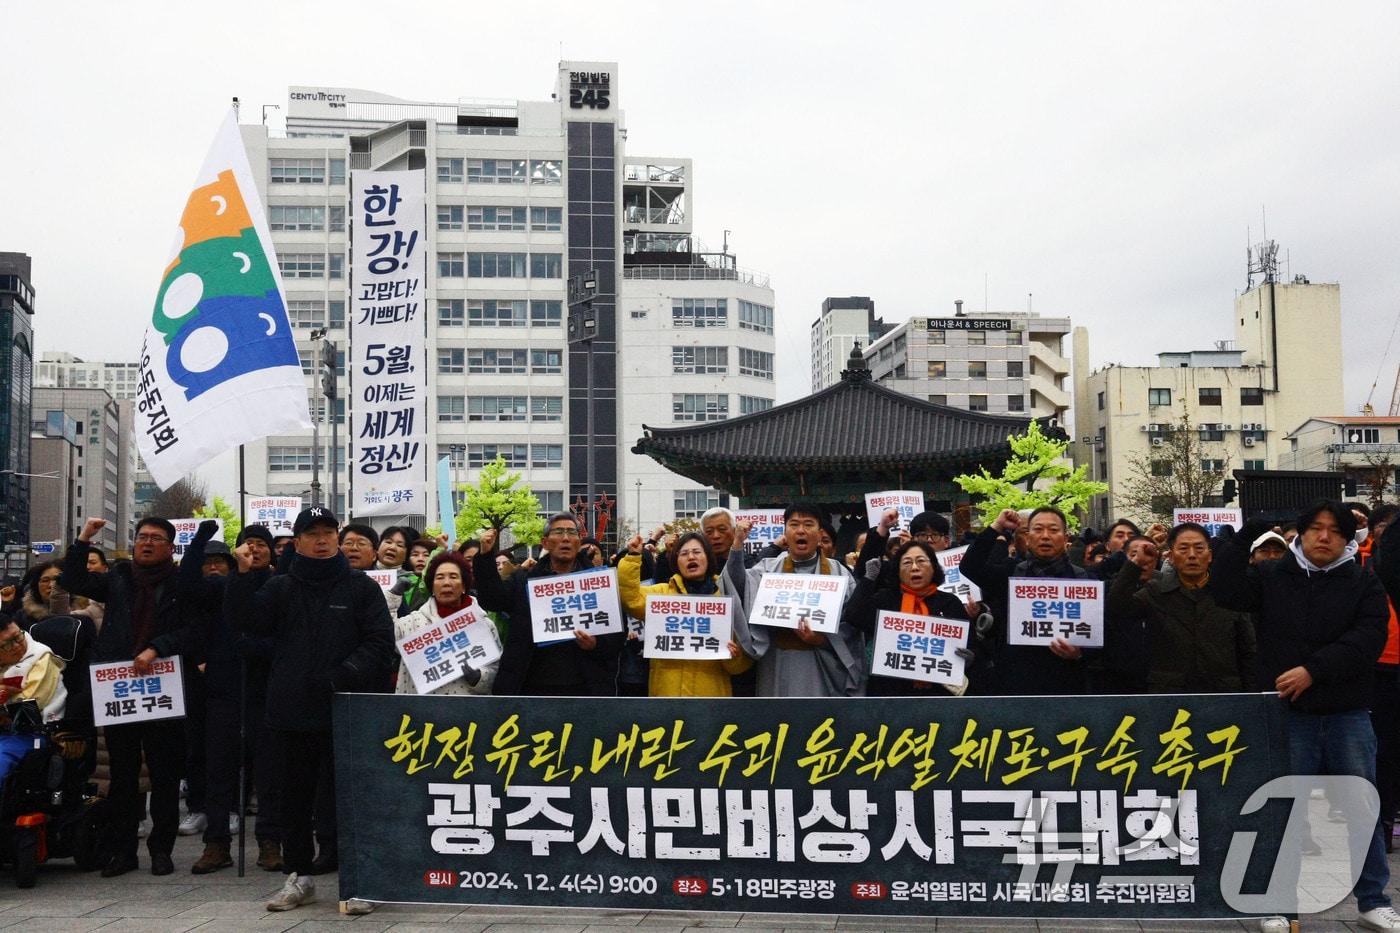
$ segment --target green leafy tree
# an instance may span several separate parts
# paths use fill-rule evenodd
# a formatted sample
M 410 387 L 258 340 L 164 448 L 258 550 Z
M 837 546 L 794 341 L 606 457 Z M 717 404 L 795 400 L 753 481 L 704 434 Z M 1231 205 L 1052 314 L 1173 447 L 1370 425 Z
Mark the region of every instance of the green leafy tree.
M 242 524 L 237 511 L 221 497 L 216 495 L 209 505 L 202 506 L 194 511 L 192 517 L 221 519 L 225 543 L 232 549 L 236 546 L 237 538 L 242 528 Z
M 541 505 L 528 484 L 522 483 L 520 472 L 507 472 L 504 458 L 499 457 L 484 466 L 476 485 L 464 484 L 459 488 L 465 495 L 465 501 L 455 520 L 458 541 L 474 537 L 488 527 L 498 531 L 511 530 L 516 542 L 531 545 L 538 544 L 542 538 L 545 523 L 538 515 Z
M 963 474 L 953 479 L 966 493 L 981 501 L 977 504 L 985 524 L 990 523 L 1004 509 L 1022 510 L 1054 505 L 1068 516 L 1071 532 L 1078 527 L 1078 514 L 1093 496 L 1107 493 L 1108 485 L 1085 478 L 1088 464 L 1072 469 L 1062 461 L 1069 442 L 1051 439 L 1042 432 L 1038 423 L 1032 420 L 1026 433 L 1007 437 L 1013 455 L 999 476 L 992 476 L 984 467 L 977 474 Z

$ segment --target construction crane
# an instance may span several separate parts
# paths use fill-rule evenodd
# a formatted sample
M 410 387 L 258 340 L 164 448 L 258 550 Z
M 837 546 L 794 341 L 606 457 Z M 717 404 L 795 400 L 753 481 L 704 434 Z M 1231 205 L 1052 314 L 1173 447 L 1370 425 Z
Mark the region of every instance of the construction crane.
M 1400 415 L 1400 367 L 1398 367 L 1394 386 L 1388 412 L 1389 417 L 1394 418 Z

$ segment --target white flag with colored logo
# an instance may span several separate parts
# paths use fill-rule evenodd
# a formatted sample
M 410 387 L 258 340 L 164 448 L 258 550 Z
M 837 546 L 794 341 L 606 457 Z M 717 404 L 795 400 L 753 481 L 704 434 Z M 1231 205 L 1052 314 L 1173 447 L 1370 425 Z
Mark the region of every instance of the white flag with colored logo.
M 306 383 L 290 327 L 276 258 L 234 111 L 230 111 L 212 146 L 184 208 L 169 265 L 165 269 L 140 354 L 141 377 L 135 400 L 135 431 L 143 460 L 158 485 L 164 489 L 213 457 L 246 442 L 274 434 L 310 429 Z

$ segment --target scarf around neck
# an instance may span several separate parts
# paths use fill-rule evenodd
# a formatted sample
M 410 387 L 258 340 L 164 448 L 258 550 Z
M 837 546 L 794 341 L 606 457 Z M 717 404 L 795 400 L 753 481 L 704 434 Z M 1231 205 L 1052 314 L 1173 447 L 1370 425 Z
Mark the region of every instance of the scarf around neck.
M 900 612 L 906 614 L 928 616 L 934 614 L 929 611 L 926 599 L 938 590 L 932 586 L 921 592 L 913 589 L 901 582 L 900 589 L 902 594 Z
M 694 581 L 689 581 L 676 574 L 674 580 L 680 591 L 689 595 L 713 595 L 718 592 L 718 585 L 715 578 L 707 577 Z
M 828 575 L 832 572 L 827 559 L 819 553 L 806 560 L 795 562 L 790 553 L 785 553 L 782 568 L 782 573 L 806 572 L 797 570 L 799 564 L 805 567 L 815 565 L 815 572 L 822 575 Z
M 176 572 L 176 564 L 170 559 L 158 564 L 147 567 L 133 563 L 131 567 L 133 594 L 131 613 L 131 631 L 133 652 L 143 651 L 156 635 L 158 606 L 160 587 Z

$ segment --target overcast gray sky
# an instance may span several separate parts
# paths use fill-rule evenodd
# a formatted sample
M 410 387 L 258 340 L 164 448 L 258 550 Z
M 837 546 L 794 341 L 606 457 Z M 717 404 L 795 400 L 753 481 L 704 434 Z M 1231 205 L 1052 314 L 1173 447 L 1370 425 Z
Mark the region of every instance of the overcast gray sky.
M 898 3 L 472 3 L 248 2 L 234 4 L 5 2 L 0 80 L 0 248 L 33 255 L 39 349 L 133 360 L 182 204 L 230 97 L 242 98 L 244 121 L 257 121 L 260 104 L 284 104 L 288 84 L 358 86 L 412 99 L 452 101 L 461 96 L 548 99 L 558 57 L 617 60 L 631 152 L 695 158 L 697 233 L 717 249 L 726 227 L 742 265 L 770 273 L 777 296 L 780 400 L 808 391 L 808 329 L 824 295 L 870 294 L 887 321 L 949 310 L 955 297 L 981 311 L 986 275 L 992 310 L 1036 309 L 1089 327 L 1093 362 L 1153 363 L 1152 353 L 1229 338 L 1232 297 L 1244 284 L 1247 229 L 1260 238 L 1262 209 L 1294 272 L 1342 284 L 1348 408 L 1358 408 L 1375 378 L 1400 302 L 1400 3 L 997 4 Z M 1377 404 L 1384 410 L 1400 352 L 1399 343 L 1384 362 Z

